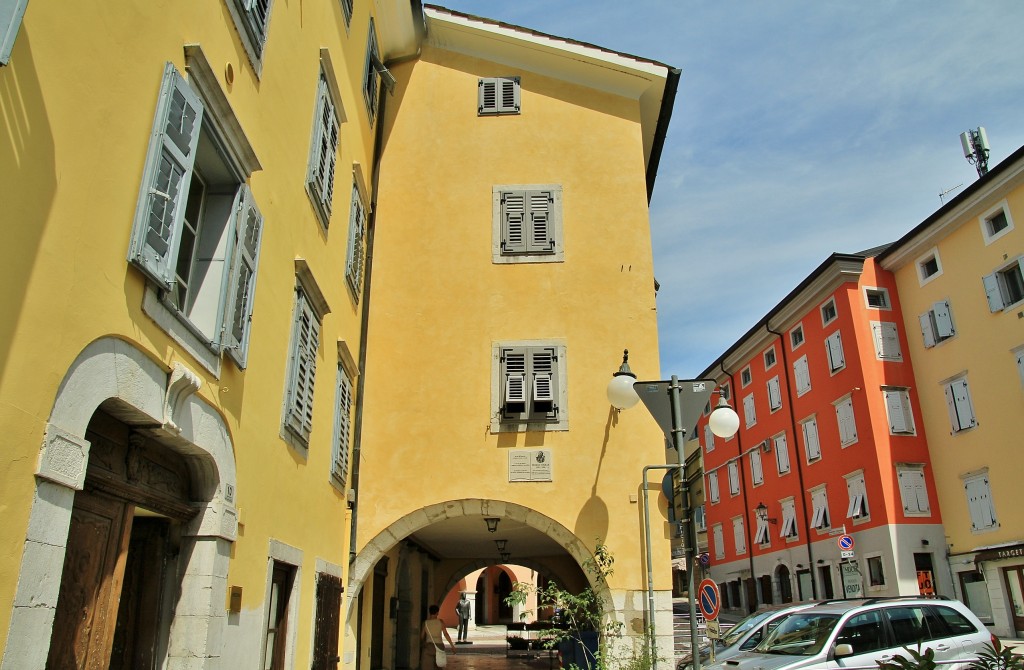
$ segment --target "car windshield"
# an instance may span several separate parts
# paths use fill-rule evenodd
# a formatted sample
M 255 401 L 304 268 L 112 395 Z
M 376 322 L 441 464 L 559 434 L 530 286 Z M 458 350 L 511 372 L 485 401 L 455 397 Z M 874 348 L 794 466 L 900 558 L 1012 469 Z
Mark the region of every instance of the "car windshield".
M 727 647 L 733 645 L 747 632 L 760 624 L 774 612 L 770 611 L 762 611 L 753 613 L 744 618 L 727 631 L 720 641 L 718 646 Z
M 759 653 L 786 655 L 811 656 L 821 651 L 839 619 L 837 614 L 800 612 L 785 617 L 779 621 L 777 627 L 753 650 Z

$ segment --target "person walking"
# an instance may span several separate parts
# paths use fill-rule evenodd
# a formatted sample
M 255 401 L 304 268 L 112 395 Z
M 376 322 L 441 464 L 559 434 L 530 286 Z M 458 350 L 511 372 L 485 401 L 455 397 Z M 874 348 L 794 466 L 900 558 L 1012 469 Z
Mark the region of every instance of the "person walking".
M 459 618 L 457 636 L 458 642 L 467 642 L 468 632 L 468 625 L 472 615 L 472 605 L 468 598 L 467 594 L 463 592 L 459 601 L 456 606 L 456 612 Z
M 436 659 L 437 651 L 444 651 L 444 638 L 448 640 L 453 656 L 457 651 L 444 622 L 438 615 L 440 608 L 436 605 L 431 605 L 428 610 L 428 617 L 421 626 L 421 647 L 420 670 L 438 670 Z

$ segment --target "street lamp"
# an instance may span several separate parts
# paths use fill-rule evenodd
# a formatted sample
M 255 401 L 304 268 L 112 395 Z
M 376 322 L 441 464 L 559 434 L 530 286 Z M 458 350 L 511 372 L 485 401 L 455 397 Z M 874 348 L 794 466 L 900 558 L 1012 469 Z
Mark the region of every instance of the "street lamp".
M 637 382 L 628 365 L 628 350 L 626 350 L 619 371 L 615 373 L 607 389 L 609 401 L 617 409 L 625 409 L 637 404 L 625 391 L 625 385 L 632 386 L 635 396 L 641 399 L 668 438 L 677 453 L 678 465 L 645 466 L 643 476 L 645 539 L 648 579 L 648 622 L 651 639 L 650 644 L 653 664 L 657 658 L 653 595 L 653 571 L 651 563 L 649 509 L 647 498 L 647 469 L 679 469 L 683 510 L 681 520 L 686 530 L 686 563 L 688 580 L 690 632 L 693 670 L 701 670 L 697 636 L 694 572 L 696 537 L 693 513 L 689 498 L 690 485 L 685 470 L 684 444 L 686 431 L 693 428 L 701 411 L 714 391 L 714 380 L 690 380 L 682 382 L 673 374 L 671 381 Z M 719 390 L 720 400 L 709 419 L 710 430 L 718 437 L 731 438 L 739 429 L 739 418 Z M 686 395 L 685 414 L 682 399 L 685 390 Z
M 767 522 L 771 524 L 777 524 L 777 518 L 768 518 L 768 509 L 763 502 L 759 502 L 758 506 L 755 509 L 756 518 L 763 522 Z

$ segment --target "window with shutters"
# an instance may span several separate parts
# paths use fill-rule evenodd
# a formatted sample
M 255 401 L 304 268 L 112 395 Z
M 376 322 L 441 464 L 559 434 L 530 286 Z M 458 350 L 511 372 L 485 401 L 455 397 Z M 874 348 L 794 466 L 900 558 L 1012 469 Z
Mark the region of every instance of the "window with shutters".
M 295 623 L 294 615 L 295 603 L 298 598 L 298 565 L 291 562 L 298 559 L 289 555 L 286 560 L 271 560 L 270 565 L 270 573 L 266 592 L 260 668 L 264 670 L 284 670 L 290 666 L 288 657 L 294 653 L 296 632 L 289 622 Z M 301 552 L 285 551 L 280 552 L 286 554 L 296 554 L 301 558 Z
M 729 383 L 722 383 L 719 388 L 721 392 L 721 397 L 728 401 L 731 400 L 731 389 Z
M 805 451 L 805 458 L 807 463 L 813 463 L 821 458 L 821 453 L 816 418 L 812 416 L 800 423 Z
M 933 248 L 915 260 L 919 282 L 922 286 L 931 281 L 942 274 L 942 265 L 937 248 Z
M 705 451 L 709 453 L 714 450 L 714 434 L 711 429 L 710 424 L 706 423 L 703 429 L 704 435 Z
M 1024 300 L 1024 258 L 1019 257 L 990 274 L 983 277 L 983 284 L 990 311 L 994 313 L 1013 307 Z
M 825 343 L 830 373 L 834 374 L 844 369 L 846 365 L 841 336 L 840 332 L 836 331 L 826 339 Z
M 777 361 L 775 347 L 773 346 L 767 350 L 763 353 L 764 365 L 766 370 L 767 370 L 774 366 Z
M 897 463 L 896 468 L 901 500 L 905 516 L 931 516 L 925 477 L 923 464 L 901 464 Z
M 762 456 L 762 445 L 759 445 L 750 452 L 751 481 L 753 486 L 757 486 L 763 484 L 764 480 Z
M 334 426 L 334 433 L 332 443 L 332 462 L 331 473 L 335 481 L 343 491 L 347 490 L 350 456 L 353 397 L 354 361 L 343 342 L 339 346 L 339 362 L 337 370 Z
M 756 417 L 754 396 L 752 393 L 743 398 L 743 410 L 746 428 L 749 428 L 756 424 Z
M 740 374 L 741 382 L 741 387 L 746 387 L 751 383 L 752 379 L 752 373 L 749 365 L 743 369 Z
M 714 524 L 712 527 L 712 535 L 715 555 L 716 559 L 721 559 L 725 557 L 724 536 L 723 528 L 721 524 Z
M 919 316 L 919 321 L 925 348 L 930 348 L 944 341 L 953 337 L 955 332 L 949 300 L 944 300 L 935 303 L 927 312 Z
M 983 234 L 983 238 L 986 245 L 990 244 L 1013 230 L 1014 227 L 1007 201 L 1003 201 L 986 212 L 979 219 L 979 223 Z
M 981 471 L 966 474 L 962 476 L 964 488 L 971 520 L 971 528 L 973 532 L 987 531 L 999 526 L 994 506 L 989 482 L 988 469 L 986 468 Z
M 811 390 L 811 382 L 809 372 L 809 366 L 806 354 L 798 359 L 793 363 L 795 385 L 798 397 L 802 396 Z
M 791 351 L 794 351 L 804 343 L 805 339 L 802 323 L 793 328 L 790 332 L 790 337 Z
M 273 0 L 224 0 L 231 15 L 242 44 L 257 75 L 261 73 L 263 56 L 267 39 L 269 21 Z
M 852 519 L 855 523 L 864 521 L 870 518 L 870 514 L 863 470 L 859 470 L 844 476 L 846 483 L 848 498 L 848 504 L 846 518 Z
M 28 2 L 28 0 L 0 0 L 0 67 L 8 64 Z
M 870 324 L 876 356 L 877 359 L 891 361 L 902 361 L 903 360 L 898 333 L 897 324 L 892 322 L 878 322 L 872 321 Z
M 720 499 L 720 495 L 718 477 L 718 470 L 707 473 L 707 488 L 709 501 L 713 504 L 718 503 Z
M 706 523 L 706 513 L 704 505 L 700 505 L 694 508 L 694 521 L 698 531 L 706 532 L 707 528 Z
M 778 410 L 782 407 L 782 400 L 780 384 L 780 380 L 778 376 L 776 376 L 768 380 L 767 385 L 768 398 L 770 411 L 774 412 Z
M 200 48 L 186 47 L 186 62 L 190 78 L 187 82 L 170 62 L 165 65 L 133 224 L 128 260 L 148 277 L 143 309 L 206 368 L 218 375 L 221 352 L 227 352 L 240 368 L 246 366 L 263 219 L 247 180 L 252 171 L 261 169 Z
M 478 83 L 478 116 L 509 115 L 520 114 L 521 104 L 521 94 L 520 77 L 514 76 L 512 77 L 501 77 L 479 78 Z
M 782 517 L 780 525 L 780 537 L 790 541 L 800 538 L 796 520 L 795 500 L 791 498 L 780 500 L 780 504 L 782 511 Z
M 834 321 L 837 317 L 837 310 L 834 298 L 831 298 L 820 306 L 820 310 L 823 326 L 826 326 Z
M 568 430 L 566 382 L 566 366 L 565 345 L 552 341 L 499 342 L 493 345 L 492 386 L 492 432 L 512 432 L 558 430 Z
M 837 419 L 841 447 L 850 446 L 858 441 L 858 437 L 852 401 L 852 397 L 848 396 L 834 403 Z
M 363 95 L 371 127 L 374 124 L 378 107 L 378 94 L 380 71 L 385 70 L 380 58 L 374 20 L 371 16 L 369 23 L 365 61 L 363 75 Z
M 317 92 L 306 179 L 306 191 L 312 203 L 317 218 L 322 226 L 327 230 L 331 220 L 336 163 L 338 154 L 340 127 L 344 117 L 337 86 L 326 50 L 322 50 Z
M 786 434 L 782 433 L 772 438 L 772 448 L 775 454 L 778 474 L 782 475 L 790 472 L 791 467 Z
M 767 519 L 761 519 L 757 517 L 755 512 L 754 519 L 757 525 L 757 528 L 754 540 L 754 544 L 764 547 L 770 545 L 770 540 L 769 523 Z
M 831 527 L 826 487 L 823 485 L 810 490 L 812 505 L 812 515 L 810 527 L 822 531 Z
M 891 304 L 888 289 L 875 287 L 865 287 L 864 290 L 865 303 L 867 308 L 872 309 L 887 310 L 891 309 Z
M 733 527 L 734 543 L 737 555 L 741 555 L 746 553 L 746 542 L 744 521 L 743 517 L 734 517 L 732 520 Z
M 739 469 L 738 461 L 734 460 L 728 463 L 727 468 L 729 488 L 731 496 L 737 496 L 740 492 Z
M 307 449 L 313 424 L 314 389 L 319 352 L 321 320 L 329 311 L 318 287 L 304 261 L 297 261 L 298 267 L 292 330 L 284 407 L 283 434 L 290 443 L 301 450 Z
M 891 435 L 912 435 L 916 434 L 912 410 L 909 397 L 909 389 L 904 388 L 882 387 L 888 420 Z
M 977 422 L 966 377 L 962 376 L 944 383 L 943 385 L 951 427 L 951 433 L 955 434 L 975 427 Z
M 353 183 L 349 222 L 349 235 L 346 260 L 346 280 L 354 300 L 358 303 L 362 291 L 365 259 L 366 225 L 366 209 L 363 197 L 357 183 Z
M 562 189 L 560 185 L 548 184 L 544 185 L 495 185 L 492 190 L 492 262 L 497 263 L 558 262 L 565 260 L 562 239 Z
M 354 8 L 354 0 L 339 0 L 342 8 L 345 21 L 346 29 L 350 26 Z

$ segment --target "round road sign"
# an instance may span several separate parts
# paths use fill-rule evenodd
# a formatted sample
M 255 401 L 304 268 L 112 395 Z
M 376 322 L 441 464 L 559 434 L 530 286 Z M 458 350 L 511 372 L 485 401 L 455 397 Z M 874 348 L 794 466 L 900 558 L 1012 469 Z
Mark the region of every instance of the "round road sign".
M 716 619 L 719 613 L 721 605 L 720 593 L 717 585 L 712 579 L 704 579 L 700 583 L 697 589 L 697 604 L 700 611 L 706 619 Z
M 854 545 L 854 540 L 851 536 L 847 534 L 843 534 L 838 538 L 837 542 L 840 549 L 844 551 L 848 551 L 853 549 Z

